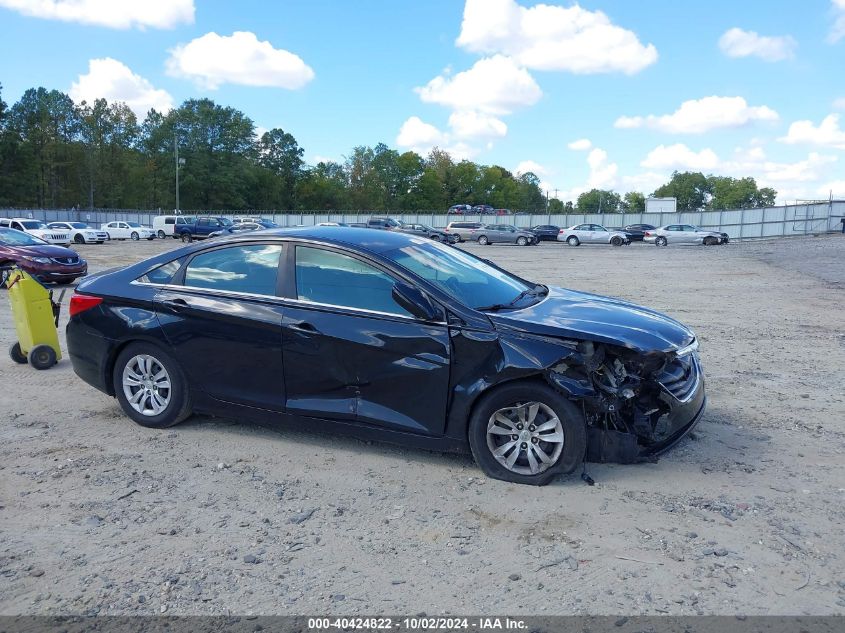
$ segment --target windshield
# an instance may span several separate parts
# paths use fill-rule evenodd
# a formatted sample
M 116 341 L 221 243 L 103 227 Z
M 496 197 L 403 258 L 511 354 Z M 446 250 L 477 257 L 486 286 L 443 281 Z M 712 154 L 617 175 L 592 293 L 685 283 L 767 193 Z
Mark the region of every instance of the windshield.
M 229 227 L 233 225 L 233 222 L 227 218 L 217 218 L 222 226 Z M 251 222 L 251 220 L 243 220 L 246 222 Z
M 386 257 L 434 285 L 463 304 L 474 309 L 499 304 L 508 304 L 523 292 L 529 291 L 533 288 L 518 279 L 462 251 L 432 241 L 412 244 L 383 253 Z
M 135 222 L 127 222 L 128 226 L 134 228 L 142 228 L 142 227 L 139 223 Z
M 9 246 L 35 246 L 48 244 L 45 241 L 26 233 L 12 229 L 0 228 L 0 243 Z
M 81 229 L 85 229 L 89 227 L 86 223 L 78 222 L 71 222 L 70 225 L 74 228 Z
M 19 222 L 24 228 L 29 229 L 47 229 L 47 225 L 43 222 L 34 220 L 25 220 Z

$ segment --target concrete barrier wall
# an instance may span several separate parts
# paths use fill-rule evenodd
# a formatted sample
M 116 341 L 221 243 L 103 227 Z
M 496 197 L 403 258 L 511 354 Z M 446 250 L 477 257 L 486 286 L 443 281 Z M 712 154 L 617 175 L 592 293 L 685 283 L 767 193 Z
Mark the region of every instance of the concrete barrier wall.
M 270 218 L 282 226 L 311 225 L 323 222 L 365 222 L 371 217 L 392 217 L 411 223 L 422 223 L 441 228 L 451 221 L 478 221 L 488 223 L 508 223 L 526 227 L 548 224 L 567 227 L 583 223 L 601 224 L 608 227 L 621 227 L 631 224 L 651 224 L 657 226 L 668 224 L 693 224 L 705 229 L 723 231 L 735 240 L 766 238 L 814 234 L 841 230 L 840 220 L 845 216 L 845 201 L 829 202 L 750 209 L 671 213 L 579 214 L 520 214 L 509 216 L 448 215 L 429 211 L 414 212 L 336 211 L 308 211 L 285 213 L 268 211 L 256 212 L 213 211 L 207 212 L 188 212 L 230 217 L 243 216 Z M 83 221 L 95 226 L 115 220 L 135 221 L 148 226 L 159 212 L 134 210 L 16 209 L 0 209 L 0 217 L 22 217 L 38 219 L 46 222 L 64 220 Z

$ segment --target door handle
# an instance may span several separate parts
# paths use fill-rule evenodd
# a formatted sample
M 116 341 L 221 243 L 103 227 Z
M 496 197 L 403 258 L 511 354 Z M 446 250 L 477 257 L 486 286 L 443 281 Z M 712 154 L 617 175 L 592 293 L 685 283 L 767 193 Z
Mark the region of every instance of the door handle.
M 303 332 L 312 333 L 316 333 L 317 329 L 312 324 L 305 321 L 301 321 L 290 324 L 291 329 Z
M 184 308 L 188 308 L 188 303 L 184 299 L 180 298 L 170 299 L 162 300 L 160 303 L 164 306 L 177 311 Z

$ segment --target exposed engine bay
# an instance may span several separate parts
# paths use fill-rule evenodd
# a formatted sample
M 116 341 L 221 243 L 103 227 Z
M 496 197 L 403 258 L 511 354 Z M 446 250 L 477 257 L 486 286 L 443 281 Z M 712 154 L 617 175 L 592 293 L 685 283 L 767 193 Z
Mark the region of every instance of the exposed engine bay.
M 672 410 L 683 405 L 696 390 L 700 379 L 700 370 L 695 352 L 697 345 L 691 345 L 680 353 L 641 353 L 629 349 L 586 341 L 573 342 L 574 353 L 550 368 L 547 378 L 552 385 L 565 391 L 581 405 L 588 432 L 587 461 L 629 463 L 655 460 L 655 456 L 670 444 L 673 437 L 679 430 L 673 422 Z

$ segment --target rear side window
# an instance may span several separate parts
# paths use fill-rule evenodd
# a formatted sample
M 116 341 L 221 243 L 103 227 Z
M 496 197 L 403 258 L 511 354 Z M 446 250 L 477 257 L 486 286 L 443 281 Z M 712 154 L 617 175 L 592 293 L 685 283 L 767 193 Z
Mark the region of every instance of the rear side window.
M 184 258 L 163 264 L 147 273 L 137 280 L 142 283 L 165 284 L 169 284 L 175 274 L 181 266 Z
M 164 223 L 166 225 L 171 225 L 175 224 L 175 219 L 173 218 L 165 218 Z
M 185 286 L 271 296 L 275 296 L 279 262 L 282 249 L 281 245 L 258 244 L 228 247 L 199 254 L 192 258 L 186 267 L 184 282 Z
M 376 311 L 405 316 L 411 315 L 391 298 L 394 281 L 389 275 L 357 259 L 335 252 L 317 248 L 296 246 L 296 278 L 297 296 L 299 300 L 338 306 Z

